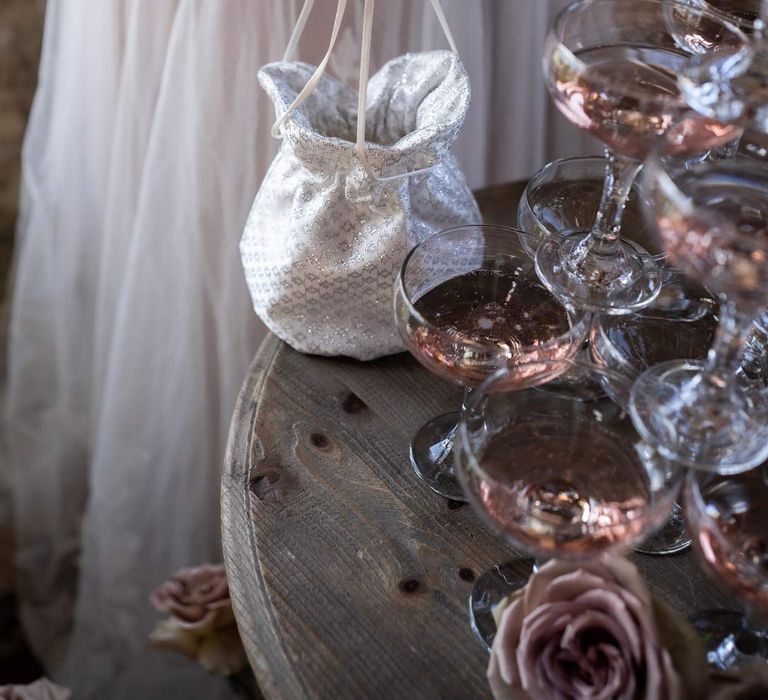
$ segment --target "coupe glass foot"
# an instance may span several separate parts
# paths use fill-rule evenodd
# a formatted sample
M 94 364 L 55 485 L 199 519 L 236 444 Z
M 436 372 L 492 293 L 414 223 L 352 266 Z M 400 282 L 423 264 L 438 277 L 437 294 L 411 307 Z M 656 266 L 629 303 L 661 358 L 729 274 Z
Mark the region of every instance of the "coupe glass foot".
M 678 553 L 690 546 L 692 540 L 685 527 L 682 508 L 675 502 L 670 517 L 659 531 L 635 547 L 635 550 L 641 553 L 655 555 L 664 555 Z
M 490 649 L 497 630 L 493 612 L 494 608 L 506 597 L 512 593 L 523 588 L 534 569 L 534 559 L 522 558 L 499 565 L 495 565 L 479 576 L 474 585 L 469 600 L 469 612 L 472 629 L 478 638 Z
M 734 474 L 745 471 L 763 462 L 768 456 L 768 398 L 763 393 L 735 383 L 729 392 L 707 393 L 702 380 L 703 362 L 673 361 L 654 366 L 643 373 L 634 384 L 631 395 L 630 412 L 636 428 L 643 438 L 659 450 L 665 457 L 682 463 L 692 468 L 724 474 Z
M 414 471 L 432 490 L 449 499 L 466 502 L 466 498 L 456 476 L 453 453 L 453 442 L 460 414 L 454 412 L 436 417 L 423 425 L 413 438 L 410 448 L 410 462 Z
M 555 296 L 577 308 L 612 315 L 632 313 L 651 304 L 661 290 L 662 274 L 652 256 L 636 243 L 629 241 L 621 241 L 619 255 L 611 258 L 580 254 L 580 249 L 588 234 L 576 233 L 564 238 L 551 238 L 540 245 L 536 257 L 536 270 L 543 283 Z

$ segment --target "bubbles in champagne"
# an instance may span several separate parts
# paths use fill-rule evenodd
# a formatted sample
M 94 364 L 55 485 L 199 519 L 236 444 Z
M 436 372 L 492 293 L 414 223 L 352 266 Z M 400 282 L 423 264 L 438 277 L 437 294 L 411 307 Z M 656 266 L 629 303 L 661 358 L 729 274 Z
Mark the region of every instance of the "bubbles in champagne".
M 648 524 L 653 504 L 665 487 L 664 478 L 658 478 L 652 455 L 641 449 L 633 449 L 620 412 L 602 414 L 596 409 L 598 416 L 565 415 L 521 420 L 491 436 L 478 455 L 479 468 L 473 473 L 471 482 L 484 509 L 496 526 L 522 545 L 538 551 L 561 556 L 623 547 L 640 536 Z M 575 407 L 574 411 L 588 411 L 582 407 Z
M 409 331 L 413 351 L 420 360 L 435 363 L 432 368 L 464 384 L 477 384 L 494 371 L 507 365 L 550 357 L 555 359 L 572 355 L 581 340 L 571 335 L 571 320 L 567 311 L 539 281 L 532 269 L 532 263 L 526 263 L 527 269 L 517 266 L 502 270 L 478 270 L 451 278 L 439 284 L 416 299 L 414 305 L 421 318 L 413 318 Z
M 592 133 L 618 153 L 642 159 L 657 145 L 664 154 L 691 154 L 705 151 L 728 143 L 740 134 L 739 128 L 693 111 L 682 96 L 678 84 L 678 75 L 691 60 L 689 55 L 675 49 L 624 45 L 593 48 L 577 52 L 575 56 L 581 67 L 556 55 L 552 59 L 550 88 L 559 107 L 574 124 Z

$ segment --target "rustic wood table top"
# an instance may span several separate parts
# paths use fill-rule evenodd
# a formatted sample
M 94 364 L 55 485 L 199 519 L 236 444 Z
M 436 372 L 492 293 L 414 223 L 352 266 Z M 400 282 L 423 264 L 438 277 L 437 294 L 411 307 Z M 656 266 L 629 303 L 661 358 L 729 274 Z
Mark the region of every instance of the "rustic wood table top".
M 408 446 L 412 434 L 427 419 L 460 406 L 460 391 L 427 372 L 405 353 L 366 363 L 301 355 L 271 335 L 263 344 L 244 382 L 232 422 L 222 486 L 223 543 L 236 619 L 254 671 L 265 698 L 298 699 L 490 698 L 485 673 L 488 655 L 468 625 L 467 600 L 474 578 L 494 564 L 509 560 L 515 553 L 502 539 L 485 528 L 469 506 L 441 498 L 421 482 L 409 467 Z M 664 557 L 633 555 L 656 593 L 685 615 L 696 609 L 733 607 L 700 570 L 691 551 Z M 482 190 L 477 197 L 487 221 L 512 224 L 524 182 Z

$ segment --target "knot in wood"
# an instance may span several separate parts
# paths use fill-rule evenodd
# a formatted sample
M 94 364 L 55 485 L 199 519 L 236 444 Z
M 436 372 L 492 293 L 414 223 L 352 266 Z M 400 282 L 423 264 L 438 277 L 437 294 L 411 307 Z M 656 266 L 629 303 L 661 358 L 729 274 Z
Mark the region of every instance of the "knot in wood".
M 418 592 L 421 587 L 421 582 L 417 579 L 410 578 L 401 580 L 398 585 L 399 590 L 404 594 L 410 595 Z
M 466 502 L 451 499 L 447 499 L 447 506 L 449 510 L 456 510 L 461 508 L 466 505 Z
M 459 570 L 459 576 L 462 580 L 466 581 L 471 582 L 475 580 L 475 574 L 473 570 L 466 567 L 464 567 Z
M 262 500 L 266 499 L 273 491 L 273 487 L 280 478 L 280 474 L 275 471 L 266 471 L 255 475 L 251 478 L 249 486 L 251 492 L 258 498 Z
M 329 438 L 325 435 L 319 432 L 311 433 L 310 441 L 313 446 L 318 449 L 325 449 L 329 447 L 330 443 Z
M 342 403 L 342 408 L 346 413 L 353 414 L 358 414 L 364 412 L 368 407 L 355 393 L 349 393 Z

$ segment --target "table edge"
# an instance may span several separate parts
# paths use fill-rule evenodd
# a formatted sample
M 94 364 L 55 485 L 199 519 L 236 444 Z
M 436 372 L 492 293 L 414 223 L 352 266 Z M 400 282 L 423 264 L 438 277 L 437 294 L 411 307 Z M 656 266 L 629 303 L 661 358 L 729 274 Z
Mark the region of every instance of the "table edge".
M 270 333 L 262 343 L 253 360 L 237 398 L 226 446 L 221 487 L 221 524 L 224 561 L 230 585 L 230 593 L 236 621 L 247 656 L 261 690 L 271 698 L 298 699 L 308 695 L 296 676 L 290 672 L 291 665 L 273 623 L 271 605 L 265 594 L 266 588 L 257 555 L 257 545 L 250 519 L 249 488 L 254 449 L 254 426 L 258 417 L 259 401 L 270 369 L 284 342 Z M 228 532 L 246 532 L 251 545 L 246 551 L 236 545 L 238 539 Z M 259 585 L 240 587 L 239 581 L 255 580 Z M 243 626 L 252 621 L 248 629 Z

